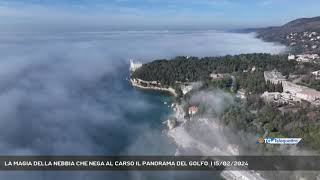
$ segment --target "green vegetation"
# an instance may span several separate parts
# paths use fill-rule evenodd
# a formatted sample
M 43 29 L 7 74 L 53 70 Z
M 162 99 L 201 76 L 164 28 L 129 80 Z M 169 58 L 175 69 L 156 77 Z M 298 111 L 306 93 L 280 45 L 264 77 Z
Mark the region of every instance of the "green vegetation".
M 225 82 L 218 81 L 216 82 L 211 82 L 210 74 L 215 73 L 233 75 L 236 79 L 233 85 L 234 91 L 240 88 L 246 89 L 250 93 L 254 94 L 261 93 L 265 91 L 282 91 L 282 84 L 274 85 L 270 83 L 265 83 L 263 73 L 263 71 L 276 69 L 287 76 L 291 73 L 300 74 L 304 74 L 313 70 L 320 69 L 320 65 L 307 63 L 299 64 L 295 61 L 291 61 L 287 60 L 287 55 L 274 55 L 258 53 L 252 54 L 244 54 L 232 56 L 216 57 L 207 57 L 201 58 L 193 57 L 189 58 L 183 57 L 179 57 L 169 60 L 158 60 L 145 64 L 139 69 L 132 74 L 132 77 L 142 79 L 148 81 L 159 81 L 164 86 L 176 87 L 178 82 L 191 82 L 200 81 L 205 82 L 205 85 L 211 85 L 223 89 L 230 86 L 230 78 Z M 255 67 L 254 71 L 250 70 Z
M 303 138 L 303 142 L 298 145 L 303 146 L 305 145 L 316 150 L 320 150 L 320 108 L 311 106 L 307 103 L 303 102 L 294 106 L 282 107 L 276 104 L 268 104 L 263 101 L 260 96 L 264 91 L 275 92 L 283 92 L 282 84 L 275 84 L 265 81 L 263 72 L 276 69 L 286 76 L 293 75 L 301 75 L 305 77 L 300 81 L 305 85 L 320 90 L 320 81 L 306 75 L 312 71 L 320 69 L 320 65 L 312 63 L 299 63 L 295 61 L 289 61 L 286 55 L 275 55 L 254 53 L 256 54 L 244 54 L 233 56 L 199 58 L 195 57 L 188 58 L 184 57 L 179 57 L 169 60 L 158 60 L 145 64 L 139 69 L 132 74 L 132 77 L 142 79 L 148 81 L 156 81 L 160 82 L 162 86 L 170 86 L 176 89 L 180 97 L 187 99 L 194 92 L 192 91 L 183 97 L 182 93 L 179 87 L 181 83 L 201 81 L 202 83 L 200 90 L 222 89 L 228 92 L 234 93 L 240 89 L 244 89 L 247 96 L 246 101 L 237 100 L 235 104 L 230 107 L 222 114 L 220 118 L 225 125 L 235 128 L 253 132 L 260 136 L 265 135 L 271 137 L 299 137 Z
M 228 126 L 235 129 L 239 129 L 256 133 L 259 137 L 265 135 L 269 137 L 299 137 L 304 140 L 298 145 L 301 146 L 308 147 L 314 150 L 320 150 L 320 109 L 313 107 L 301 107 L 294 109 L 297 111 L 290 111 L 292 110 L 285 111 L 281 111 L 271 104 L 266 104 L 262 101 L 255 98 L 257 97 L 249 97 L 246 103 L 238 102 L 233 105 L 226 110 L 220 118 L 223 123 Z
M 203 81 L 203 85 L 202 85 L 201 89 L 221 89 L 226 91 L 230 91 L 230 90 L 232 86 L 232 78 L 229 76 L 227 77 L 213 81 L 208 79 Z
M 320 91 L 320 80 L 319 80 L 314 77 L 310 75 L 307 75 L 303 77 L 300 84 L 304 86 L 306 86 L 317 90 Z
M 132 77 L 139 78 L 148 81 L 154 81 L 158 80 L 164 85 L 173 85 L 177 82 L 182 82 L 199 81 L 209 79 L 211 73 L 234 73 L 246 71 L 251 70 L 251 68 L 255 66 L 257 70 L 268 70 L 277 69 L 284 74 L 287 75 L 291 72 L 295 71 L 297 63 L 294 61 L 287 61 L 287 55 L 274 55 L 258 53 L 253 54 L 244 54 L 232 56 L 216 57 L 207 57 L 201 58 L 193 57 L 189 58 L 183 57 L 177 57 L 173 59 L 169 60 L 156 60 L 150 63 L 145 64 L 139 69 L 132 74 Z
M 269 82 L 265 82 L 264 75 L 263 71 L 259 70 L 257 70 L 257 71 L 249 73 L 238 73 L 236 77 L 237 90 L 239 88 L 247 89 L 246 90 L 252 94 L 260 94 L 266 91 L 273 92 L 282 92 L 283 90 L 282 84 L 274 84 L 268 81 Z

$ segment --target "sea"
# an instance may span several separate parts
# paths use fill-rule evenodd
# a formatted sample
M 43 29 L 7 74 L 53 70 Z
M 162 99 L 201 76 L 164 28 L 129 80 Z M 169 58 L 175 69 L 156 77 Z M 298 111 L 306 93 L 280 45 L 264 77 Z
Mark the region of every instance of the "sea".
M 129 83 L 129 58 L 145 63 L 157 59 L 172 58 L 176 56 L 217 56 L 256 52 L 277 53 L 285 51 L 285 47 L 278 44 L 264 42 L 255 38 L 255 34 L 243 34 L 211 30 L 193 31 L 180 30 L 170 31 L 151 31 L 64 32 L 0 32 L 0 41 L 0 155 L 175 155 L 176 144 L 163 133 L 165 126 L 161 123 L 168 119 L 172 113 L 170 106 L 173 99 L 170 95 L 163 92 L 135 89 Z M 216 173 L 210 172 L 176 172 L 172 171 L 162 172 L 141 172 L 137 171 L 119 172 L 92 172 L 82 171 L 64 172 L 58 171 L 7 172 L 1 171 L 0 179 L 62 179 L 140 179 L 194 179 L 200 177 L 204 179 L 220 179 Z

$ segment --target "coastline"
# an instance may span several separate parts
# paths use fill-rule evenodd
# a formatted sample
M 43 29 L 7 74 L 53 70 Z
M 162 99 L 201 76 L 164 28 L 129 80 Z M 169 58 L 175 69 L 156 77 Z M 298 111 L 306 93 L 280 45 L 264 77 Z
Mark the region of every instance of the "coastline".
M 181 104 L 176 104 L 176 109 L 173 113 L 174 121 L 169 119 L 163 122 L 167 127 L 167 129 L 163 131 L 170 140 L 176 145 L 176 149 L 175 156 L 179 156 L 184 155 L 184 152 L 188 153 L 194 150 L 201 153 L 202 156 L 214 155 L 218 156 L 225 155 L 239 155 L 238 147 L 234 144 L 228 144 L 226 149 L 220 147 L 215 145 L 206 144 L 206 141 L 202 140 L 198 137 L 193 134 L 197 128 L 203 127 L 207 127 L 206 131 L 213 132 L 218 132 L 221 127 L 217 124 L 211 122 L 207 119 L 200 118 L 195 121 L 189 120 L 185 118 L 186 112 Z M 176 91 L 171 87 L 166 88 L 162 87 L 158 81 L 146 81 L 130 77 L 129 79 L 132 86 L 137 88 L 168 92 L 173 96 L 177 97 Z M 245 179 L 252 179 L 265 180 L 259 173 L 251 171 L 242 171 L 238 170 L 232 171 L 224 170 L 218 175 L 222 178 L 229 180 L 241 177 Z M 193 132 L 189 130 L 190 126 L 189 123 L 194 123 L 195 128 Z M 212 133 L 213 136 L 216 133 Z
M 176 92 L 172 87 L 166 88 L 162 87 L 150 86 L 150 85 L 146 87 L 147 86 L 143 86 L 138 82 L 134 79 L 130 78 L 130 82 L 132 85 L 134 87 L 142 89 L 154 90 L 159 91 L 164 91 L 169 93 L 175 97 L 177 97 L 178 96 Z M 146 83 L 151 83 L 151 82 L 140 80 L 138 81 L 148 82 Z

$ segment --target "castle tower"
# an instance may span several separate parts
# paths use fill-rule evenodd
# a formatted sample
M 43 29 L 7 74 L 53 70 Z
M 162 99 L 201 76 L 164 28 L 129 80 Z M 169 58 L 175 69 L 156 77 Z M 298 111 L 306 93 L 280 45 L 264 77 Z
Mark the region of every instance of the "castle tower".
M 140 62 L 134 63 L 134 60 L 132 59 L 129 60 L 130 64 L 130 71 L 132 71 L 132 72 L 136 70 L 142 66 L 142 62 L 141 64 Z

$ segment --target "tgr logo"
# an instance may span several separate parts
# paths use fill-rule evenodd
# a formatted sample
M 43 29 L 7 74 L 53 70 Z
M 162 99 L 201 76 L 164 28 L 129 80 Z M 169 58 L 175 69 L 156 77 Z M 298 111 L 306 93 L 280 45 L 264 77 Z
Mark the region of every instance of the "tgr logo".
M 267 138 L 269 137 L 265 138 L 260 137 L 259 139 L 258 137 L 257 144 L 280 144 L 295 145 L 299 143 L 300 142 L 302 138 Z

